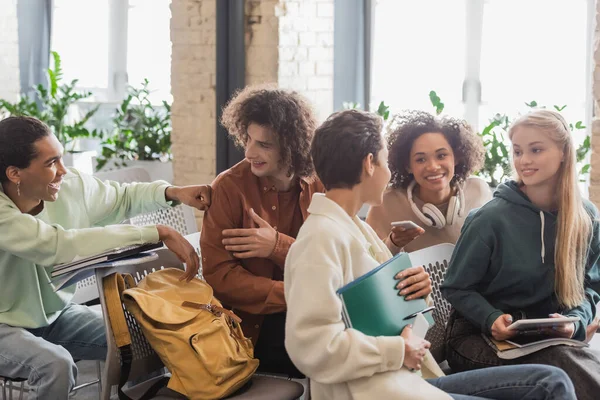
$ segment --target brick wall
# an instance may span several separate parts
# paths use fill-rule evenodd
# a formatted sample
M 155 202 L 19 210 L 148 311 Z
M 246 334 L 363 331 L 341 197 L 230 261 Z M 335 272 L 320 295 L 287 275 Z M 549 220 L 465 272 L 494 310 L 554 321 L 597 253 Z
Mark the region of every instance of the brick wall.
M 246 2 L 246 84 L 269 82 L 276 83 L 281 87 L 297 90 L 306 96 L 314 105 L 320 119 L 326 118 L 333 111 L 333 54 L 334 22 L 334 0 L 251 0 Z
M 209 183 L 214 179 L 216 172 L 216 100 L 215 85 L 216 63 L 216 0 L 173 0 L 171 6 L 171 31 L 172 53 L 171 83 L 173 96 L 172 115 L 172 123 L 173 127 L 172 140 L 174 183 L 178 185 Z M 198 212 L 196 217 L 200 220 L 202 214 Z
M 589 193 L 590 200 L 600 207 L 600 1 L 596 1 L 596 24 L 593 59 L 594 60 L 593 79 L 594 117 L 592 124 L 592 135 L 591 142 L 592 148 Z
M 313 103 L 320 119 L 324 119 L 333 111 L 333 55 L 334 21 L 334 0 L 311 0 L 293 1 L 289 0 L 280 3 L 279 8 L 279 50 L 280 54 L 279 73 L 279 86 L 297 90 L 305 95 Z
M 327 117 L 333 110 L 333 0 L 247 0 L 245 33 L 246 53 L 246 84 L 272 83 L 301 92 L 313 103 L 320 119 Z M 173 126 L 172 145 L 174 169 L 174 182 L 179 185 L 210 183 L 216 175 L 216 96 L 215 92 L 216 58 L 216 0 L 173 0 L 171 6 L 172 17 L 171 21 L 172 59 L 171 79 L 173 99 L 172 116 Z
M 279 51 L 279 17 L 275 14 L 280 0 L 248 0 L 245 2 L 246 8 L 245 12 L 246 16 L 245 39 L 246 49 L 245 80 L 247 85 L 263 83 L 278 83 Z
M 20 91 L 19 78 L 19 63 L 18 40 L 17 9 L 17 0 L 4 0 L 2 3 L 2 12 L 0 12 L 0 98 L 12 101 L 16 100 Z

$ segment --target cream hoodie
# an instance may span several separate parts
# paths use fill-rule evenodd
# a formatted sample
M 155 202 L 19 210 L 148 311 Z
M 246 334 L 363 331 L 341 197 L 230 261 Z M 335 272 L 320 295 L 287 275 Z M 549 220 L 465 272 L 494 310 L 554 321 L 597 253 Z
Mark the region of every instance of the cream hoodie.
M 367 336 L 354 329 L 346 329 L 341 316 L 342 306 L 336 290 L 376 267 L 391 257 L 391 253 L 371 228 L 357 217 L 352 218 L 336 203 L 321 194 L 315 194 L 308 210 L 310 214 L 301 229 L 287 256 L 284 277 L 285 295 L 288 307 L 286 322 L 285 346 L 293 362 L 311 381 L 311 395 L 316 400 L 347 400 L 396 399 L 425 400 L 452 399 L 449 395 L 427 383 L 418 373 L 414 373 L 403 367 L 404 355 L 404 340 L 401 336 L 387 337 L 377 337 Z M 429 353 L 422 369 L 423 376 L 428 378 L 444 375 Z

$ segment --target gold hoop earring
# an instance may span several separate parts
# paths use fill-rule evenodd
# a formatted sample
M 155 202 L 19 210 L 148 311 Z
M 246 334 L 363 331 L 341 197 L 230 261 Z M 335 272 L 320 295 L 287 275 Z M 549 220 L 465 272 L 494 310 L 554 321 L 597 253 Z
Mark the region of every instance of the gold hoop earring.
M 20 181 L 16 183 L 17 187 L 17 194 L 20 198 L 21 193 L 20 192 Z

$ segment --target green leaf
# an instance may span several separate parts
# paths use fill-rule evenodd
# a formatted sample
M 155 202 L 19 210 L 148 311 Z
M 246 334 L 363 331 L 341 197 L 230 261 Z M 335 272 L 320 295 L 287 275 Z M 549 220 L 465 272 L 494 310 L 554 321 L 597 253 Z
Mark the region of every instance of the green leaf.
M 559 112 L 563 111 L 567 106 L 568 105 L 564 105 L 560 107 L 556 105 L 552 106 Z
M 575 128 L 578 129 L 584 129 L 587 127 L 583 125 L 582 121 L 577 121 L 575 125 Z
M 429 98 L 432 105 L 435 108 L 437 116 L 443 112 L 445 106 L 443 102 L 442 102 L 440 98 L 435 91 L 431 90 L 429 93 Z
M 383 102 L 385 101 L 381 101 L 376 112 L 379 115 L 385 120 L 387 120 L 389 116 L 389 106 L 388 106 Z
M 61 59 L 59 55 L 56 51 L 52 51 L 51 53 L 53 60 L 53 67 L 48 69 L 49 82 L 50 88 L 50 94 L 53 99 L 56 95 L 59 83 L 62 77 Z
M 525 102 L 525 105 L 531 108 L 534 108 L 538 106 L 538 105 L 537 101 L 534 100 L 529 103 Z
M 583 166 L 580 172 L 580 175 L 583 175 L 588 173 L 590 169 L 591 165 L 589 164 L 587 164 Z

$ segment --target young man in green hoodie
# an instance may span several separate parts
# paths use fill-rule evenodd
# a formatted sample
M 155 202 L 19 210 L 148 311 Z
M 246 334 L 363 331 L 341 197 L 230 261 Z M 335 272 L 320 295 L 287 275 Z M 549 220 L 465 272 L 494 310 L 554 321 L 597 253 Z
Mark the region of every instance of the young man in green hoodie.
M 76 379 L 77 370 L 73 359 L 104 360 L 106 353 L 105 329 L 102 316 L 83 306 L 70 303 L 76 285 L 55 292 L 49 274 L 51 266 L 123 246 L 163 241 L 186 265 L 186 277 L 189 281 L 198 273 L 199 261 L 194 249 L 178 232 L 167 226 L 148 226 L 116 225 L 125 219 L 181 202 L 202 209 L 207 205 L 202 200 L 210 198 L 210 188 L 205 186 L 174 187 L 162 182 L 121 185 L 114 182 L 104 182 L 71 169 L 67 170 L 62 161 L 63 148 L 49 128 L 37 119 L 28 117 L 9 117 L 0 122 L 0 269 L 0 376 L 28 379 L 31 398 L 67 399 Z

